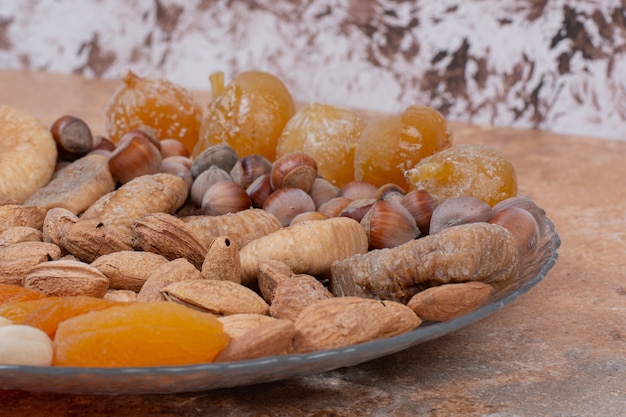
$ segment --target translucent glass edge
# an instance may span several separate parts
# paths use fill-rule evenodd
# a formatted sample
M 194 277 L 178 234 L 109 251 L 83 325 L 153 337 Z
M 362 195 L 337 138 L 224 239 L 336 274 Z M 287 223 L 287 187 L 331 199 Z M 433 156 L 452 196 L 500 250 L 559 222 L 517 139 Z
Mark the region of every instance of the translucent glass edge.
M 41 377 L 78 378 L 99 376 L 104 377 L 144 376 L 148 377 L 167 376 L 175 377 L 201 373 L 221 375 L 227 376 L 231 372 L 236 372 L 241 370 L 259 372 L 259 378 L 253 378 L 247 382 L 236 378 L 205 384 L 192 384 L 192 391 L 209 389 L 226 388 L 265 382 L 270 382 L 296 376 L 351 366 L 401 351 L 461 329 L 495 312 L 514 301 L 543 280 L 556 263 L 561 240 L 552 222 L 546 218 L 546 222 L 551 235 L 548 240 L 550 247 L 547 259 L 531 278 L 524 282 L 515 290 L 482 306 L 473 312 L 447 322 L 431 323 L 419 327 L 411 332 L 389 338 L 377 340 L 349 347 L 333 349 L 306 354 L 293 354 L 229 363 L 211 363 L 180 366 L 109 368 L 56 367 L 45 367 L 14 365 L 0 365 L 0 388 L 64 393 L 69 392 L 61 387 L 25 387 L 19 384 L 13 384 L 5 378 L 17 375 L 34 378 Z M 121 391 L 84 387 L 86 389 L 70 392 L 83 393 L 101 393 L 108 394 L 178 392 L 180 391 L 157 387 L 153 390 L 129 387 Z M 264 375 L 264 371 L 272 371 L 281 366 L 284 367 L 275 375 Z M 338 359 L 345 359 L 338 364 Z

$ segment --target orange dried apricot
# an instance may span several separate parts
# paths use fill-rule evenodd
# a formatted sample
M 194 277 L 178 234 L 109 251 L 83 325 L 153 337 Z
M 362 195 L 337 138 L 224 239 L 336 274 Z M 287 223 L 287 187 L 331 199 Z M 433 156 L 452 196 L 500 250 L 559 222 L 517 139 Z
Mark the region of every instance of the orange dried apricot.
M 44 293 L 36 290 L 15 285 L 5 284 L 0 284 L 0 304 L 12 302 L 15 302 L 31 300 L 35 300 L 47 297 Z
M 0 316 L 4 317 L 11 320 L 16 324 L 23 324 L 25 317 L 30 313 L 46 303 L 48 303 L 50 299 L 55 299 L 60 297 L 49 297 L 33 300 L 11 302 L 0 304 Z
M 513 166 L 499 150 L 487 145 L 458 145 L 423 159 L 413 168 L 406 171 L 406 178 L 412 189 L 425 189 L 436 201 L 440 202 L 454 196 L 471 196 L 482 200 L 492 206 L 503 200 L 517 195 L 518 191 L 516 174 Z
M 229 338 L 224 332 L 222 323 L 211 314 L 199 312 L 175 303 L 162 301 L 151 303 L 136 303 L 126 306 L 119 306 L 70 318 L 59 325 L 54 339 L 55 345 L 53 365 L 60 366 L 105 367 L 163 366 L 212 362 L 216 355 L 228 344 Z
M 50 298 L 43 302 L 36 308 L 25 315 L 22 323 L 40 329 L 47 333 L 53 339 L 59 323 L 73 317 L 95 311 L 98 311 L 115 306 L 129 304 L 116 301 L 86 296 L 71 296 L 67 297 L 60 297 Z
M 277 141 L 285 125 L 295 112 L 295 107 L 291 94 L 280 79 L 269 73 L 258 71 L 248 71 L 240 74 L 231 81 L 227 86 L 223 88 L 223 81 L 214 75 L 212 81 L 213 94 L 217 97 L 210 103 L 208 113 L 202 122 L 199 140 L 191 155 L 195 157 L 210 146 L 222 143 L 226 143 L 234 149 L 240 157 L 255 154 L 261 155 L 273 162 L 276 158 L 276 149 Z
M 312 103 L 299 110 L 287 123 L 277 143 L 276 158 L 298 151 L 307 153 L 313 157 L 317 164 L 319 174 L 334 185 L 341 188 L 349 182 L 354 180 L 354 154 L 357 143 L 365 127 L 365 121 L 361 116 L 351 110 L 327 104 L 317 103 Z
M 380 118 L 369 123 L 363 132 L 357 144 L 354 159 L 354 173 L 357 180 L 368 182 L 378 186 L 390 183 L 398 185 L 404 188 L 409 187 L 404 176 L 404 171 L 415 166 L 421 159 L 450 146 L 451 142 L 451 134 L 448 128 L 446 119 L 436 110 L 428 106 L 412 105 L 400 114 Z
M 124 134 L 132 130 L 147 126 L 152 129 L 158 139 L 177 139 L 183 143 L 188 152 L 192 151 L 198 139 L 203 113 L 202 107 L 190 91 L 166 79 L 157 77 L 141 77 L 129 70 L 126 75 L 122 78 L 123 84 L 112 96 L 105 111 L 106 119 L 106 127 L 109 137 L 114 143 L 118 142 Z

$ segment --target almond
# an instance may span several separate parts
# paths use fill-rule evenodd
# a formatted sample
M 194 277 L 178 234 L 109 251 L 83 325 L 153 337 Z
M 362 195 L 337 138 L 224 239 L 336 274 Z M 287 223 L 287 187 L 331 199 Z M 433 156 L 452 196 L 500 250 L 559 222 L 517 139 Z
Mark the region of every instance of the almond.
M 231 281 L 213 280 L 206 280 L 190 280 L 178 282 L 169 285 L 161 290 L 166 299 L 218 315 L 228 315 L 240 313 L 247 313 L 268 314 L 269 306 L 260 296 L 250 289 L 244 286 Z
M 38 264 L 58 259 L 62 256 L 60 248 L 52 243 L 40 242 L 20 242 L 4 247 L 0 247 L 0 283 L 4 284 L 21 285 L 24 277 L 32 268 Z
M 45 262 L 33 267 L 23 280 L 23 286 L 40 291 L 50 296 L 69 296 L 82 295 L 101 298 L 106 294 L 109 284 L 107 277 L 95 268 L 83 262 L 68 260 L 57 260 L 55 261 Z
M 8 205 L 0 205 L 0 232 L 16 226 L 26 226 L 41 230 L 47 210 L 41 207 L 11 204 L 10 204 Z
M 137 297 L 137 301 L 145 302 L 162 301 L 167 300 L 161 292 L 162 289 L 175 282 L 190 280 L 199 280 L 203 278 L 200 271 L 184 258 L 179 258 L 161 265 L 150 273 L 147 279 L 139 291 Z
M 464 283 L 446 284 L 440 286 L 432 287 L 415 294 L 406 305 L 410 308 L 423 320 L 444 321 L 452 319 L 471 312 L 485 303 L 494 291 L 494 288 L 489 284 L 481 282 L 468 282 Z
M 327 290 L 322 283 L 312 276 L 304 274 L 300 274 L 287 278 L 279 283 L 276 288 L 269 311 L 270 315 L 277 318 L 295 321 L 302 310 L 312 303 L 321 300 L 334 297 L 331 293 Z
M 289 320 L 277 319 L 260 325 L 255 328 L 248 331 L 242 335 L 231 339 L 226 347 L 218 355 L 215 359 L 215 362 L 223 362 L 249 360 L 259 358 L 289 353 L 295 332 L 295 328 L 293 322 Z
M 150 252 L 124 250 L 100 256 L 90 264 L 95 267 L 109 279 L 109 288 L 113 289 L 128 290 L 138 292 L 142 287 L 152 272 L 168 262 L 166 258 L 158 254 Z

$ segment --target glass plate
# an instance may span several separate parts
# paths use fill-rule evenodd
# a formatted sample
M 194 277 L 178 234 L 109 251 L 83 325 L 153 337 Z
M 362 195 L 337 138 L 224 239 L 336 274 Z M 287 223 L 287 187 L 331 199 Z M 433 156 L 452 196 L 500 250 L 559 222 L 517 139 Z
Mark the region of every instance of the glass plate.
M 446 322 L 427 322 L 411 332 L 401 335 L 344 348 L 327 350 L 306 354 L 295 354 L 229 363 L 202 364 L 183 366 L 112 368 L 48 367 L 0 365 L 0 388 L 38 392 L 108 394 L 168 393 L 199 391 L 269 382 L 306 374 L 327 371 L 338 368 L 351 366 L 398 352 L 460 329 L 499 310 L 539 283 L 554 265 L 558 256 L 557 250 L 561 242 L 552 222 L 546 218 L 547 230 L 536 258 L 523 266 L 518 279 L 504 284 L 495 291 L 488 303 L 468 314 Z

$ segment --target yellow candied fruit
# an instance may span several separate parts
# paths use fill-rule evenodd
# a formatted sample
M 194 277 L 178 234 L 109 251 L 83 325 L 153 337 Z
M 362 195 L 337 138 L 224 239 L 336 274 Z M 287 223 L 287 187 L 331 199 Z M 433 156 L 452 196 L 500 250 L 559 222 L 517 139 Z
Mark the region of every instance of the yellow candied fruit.
M 446 119 L 438 111 L 431 107 L 418 105 L 409 106 L 402 114 L 380 118 L 369 123 L 364 130 L 357 144 L 354 159 L 354 167 L 355 179 L 368 182 L 378 186 L 390 183 L 406 188 L 410 185 L 405 182 L 404 172 L 415 165 L 422 159 L 451 145 L 451 134 L 448 128 Z
M 413 168 L 404 172 L 411 189 L 425 189 L 436 201 L 440 202 L 454 196 L 472 196 L 480 199 L 492 206 L 503 200 L 517 195 L 518 191 L 517 180 L 513 165 L 508 161 L 500 151 L 488 145 L 457 145 L 423 159 Z
M 198 140 L 203 114 L 202 107 L 190 91 L 163 78 L 153 77 L 141 77 L 128 70 L 126 75 L 122 78 L 123 84 L 112 96 L 105 111 L 106 119 L 106 128 L 110 139 L 116 144 L 124 134 L 132 130 L 146 126 L 152 129 L 159 140 L 168 139 L 176 139 L 183 143 L 186 149 L 190 154 Z
M 202 123 L 198 142 L 191 155 L 196 157 L 209 147 L 216 144 L 225 143 L 234 149 L 240 157 L 255 154 L 261 155 L 271 161 L 276 160 L 276 149 L 277 141 L 285 125 L 295 112 L 295 106 L 291 94 L 281 80 L 269 73 L 258 71 L 248 71 L 240 74 L 236 77 L 225 87 L 219 85 L 221 81 L 212 79 L 212 87 L 217 97 L 210 103 L 208 112 Z
M 347 183 L 354 180 L 354 154 L 357 142 L 365 126 L 365 120 L 359 115 L 353 111 L 336 106 L 320 103 L 312 103 L 299 110 L 289 121 L 285 127 L 277 143 L 276 156 L 278 158 L 292 152 L 300 151 L 311 155 L 316 161 L 319 174 L 334 185 L 341 188 Z

